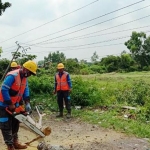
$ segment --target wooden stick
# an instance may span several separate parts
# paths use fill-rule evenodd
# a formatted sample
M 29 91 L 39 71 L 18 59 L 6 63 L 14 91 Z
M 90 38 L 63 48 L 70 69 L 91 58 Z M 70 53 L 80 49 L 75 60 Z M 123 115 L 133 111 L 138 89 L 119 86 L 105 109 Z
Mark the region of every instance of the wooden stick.
M 41 136 L 39 136 L 30 141 L 25 143 L 25 144 L 29 145 L 33 142 L 43 137 Z

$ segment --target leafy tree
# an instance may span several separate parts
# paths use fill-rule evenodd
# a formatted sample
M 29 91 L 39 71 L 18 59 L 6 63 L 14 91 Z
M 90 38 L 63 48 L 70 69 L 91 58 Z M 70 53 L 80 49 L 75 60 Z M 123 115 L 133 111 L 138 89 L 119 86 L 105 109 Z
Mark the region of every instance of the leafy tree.
M 29 60 L 33 60 L 36 59 L 37 56 L 36 55 L 32 55 L 24 53 L 19 52 L 15 53 L 17 52 L 12 52 L 13 57 L 14 57 L 14 61 L 16 61 L 21 65 L 25 62 Z M 14 56 L 14 55 L 15 55 L 16 56 Z
M 39 62 L 38 60 L 38 66 L 43 67 L 44 65 L 44 60 L 40 60 Z
M 1 79 L 7 67 L 10 62 L 9 60 L 5 59 L 0 59 L 0 77 Z
M 104 66 L 96 65 L 91 65 L 90 68 L 94 73 L 102 73 L 106 72 L 106 68 Z
M 81 61 L 80 59 L 80 64 L 87 64 L 87 60 L 82 59 Z
M 149 66 L 150 64 L 150 40 L 149 36 L 148 38 L 146 38 L 146 34 L 143 32 L 138 33 L 136 32 L 132 32 L 131 38 L 126 42 L 125 43 L 125 44 L 130 51 L 134 59 L 139 65 L 140 69 L 141 69 L 145 66 Z
M 66 58 L 64 54 L 64 53 L 61 52 L 61 54 L 58 50 L 57 52 L 49 53 L 47 57 L 44 57 L 44 59 L 45 63 L 50 62 L 55 63 L 64 62 Z
M 29 60 L 33 60 L 36 59 L 37 56 L 35 55 L 29 55 L 31 54 L 27 55 L 28 54 L 24 55 L 23 56 L 23 57 L 16 60 L 19 62 L 20 66 L 21 65 L 27 61 Z
M 80 66 L 77 59 L 73 59 L 69 58 L 71 59 L 66 59 L 65 63 L 63 64 L 65 64 L 65 68 L 69 73 L 73 73 L 78 74 L 79 72 L 79 68 Z
M 120 58 L 121 56 L 120 68 L 124 70 L 129 71 L 130 66 L 132 66 L 136 63 L 135 62 L 131 56 L 132 55 L 125 52 L 121 53 L 121 54 Z
M 96 52 L 96 51 L 93 53 L 93 57 L 92 55 L 91 60 L 93 63 L 98 62 L 96 61 L 100 58 L 99 57 Z
M 116 56 L 110 55 L 106 57 L 101 59 L 101 63 L 100 61 L 101 66 L 105 66 L 106 67 L 108 72 L 110 72 L 117 71 L 119 68 L 120 61 L 121 61 L 119 56 Z
M 4 11 L 5 12 L 6 9 L 11 6 L 11 3 L 8 2 L 2 3 L 2 1 L 0 0 L 0 17 Z

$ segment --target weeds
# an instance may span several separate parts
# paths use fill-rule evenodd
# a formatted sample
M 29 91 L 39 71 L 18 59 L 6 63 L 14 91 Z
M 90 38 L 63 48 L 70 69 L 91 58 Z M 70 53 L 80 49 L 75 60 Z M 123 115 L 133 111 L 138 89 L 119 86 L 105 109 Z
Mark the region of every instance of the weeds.
M 127 74 L 120 74 L 122 75 L 116 74 L 106 75 L 106 77 L 96 75 L 96 78 L 92 75 L 86 76 L 73 76 L 72 80 L 73 88 L 71 95 L 72 106 L 80 106 L 83 108 L 89 108 L 87 109 L 77 110 L 73 110 L 74 117 L 81 117 L 82 119 L 95 124 L 99 124 L 101 126 L 110 128 L 121 131 L 127 133 L 134 134 L 140 137 L 150 137 L 150 132 L 149 128 L 150 122 L 150 86 L 149 81 L 146 75 L 143 79 L 143 73 L 141 77 L 137 76 L 137 74 L 133 75 L 131 73 Z M 43 76 L 31 78 L 29 79 L 29 83 L 32 100 L 32 107 L 38 104 L 42 104 L 46 111 L 57 111 L 58 109 L 56 100 L 56 96 L 52 94 L 54 89 L 54 77 L 51 77 L 44 75 Z M 124 105 L 130 106 L 138 108 L 135 110 L 129 110 L 123 111 L 120 107 Z M 98 111 L 94 110 L 96 107 Z M 108 108 L 104 110 L 103 108 Z

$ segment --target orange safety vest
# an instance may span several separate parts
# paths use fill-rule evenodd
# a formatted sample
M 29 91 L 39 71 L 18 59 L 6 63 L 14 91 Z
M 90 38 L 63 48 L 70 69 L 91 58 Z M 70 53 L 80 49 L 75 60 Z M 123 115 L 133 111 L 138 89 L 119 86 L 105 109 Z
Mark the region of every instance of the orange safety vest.
M 18 91 L 18 94 L 16 96 L 12 96 L 10 97 L 13 104 L 14 104 L 20 101 L 21 100 L 24 93 L 24 91 L 26 87 L 27 79 L 25 78 L 24 77 L 21 81 L 20 72 L 19 74 L 19 69 L 12 71 L 9 72 L 9 74 L 8 72 L 6 76 L 11 75 L 13 75 L 15 78 L 14 82 L 10 88 L 12 90 Z M 4 102 L 4 100 L 0 89 L 0 101 L 3 102 Z
M 67 81 L 67 77 L 68 73 L 67 72 L 63 72 L 62 77 L 61 75 L 61 79 L 58 72 L 56 75 L 56 79 L 57 85 L 56 89 L 57 91 L 62 90 L 62 91 L 69 90 L 70 89 Z

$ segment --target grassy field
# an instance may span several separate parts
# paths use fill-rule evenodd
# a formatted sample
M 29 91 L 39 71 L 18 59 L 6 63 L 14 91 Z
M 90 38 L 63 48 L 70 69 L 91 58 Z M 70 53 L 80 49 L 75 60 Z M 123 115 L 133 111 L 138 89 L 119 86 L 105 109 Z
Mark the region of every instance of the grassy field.
M 74 114 L 81 116 L 82 119 L 95 124 L 100 124 L 98 125 L 108 128 L 110 128 L 124 132 L 129 134 L 133 134 L 139 137 L 149 138 L 150 136 L 150 117 L 145 117 L 145 115 L 150 116 L 150 94 L 149 96 L 150 88 L 150 72 L 133 72 L 129 73 L 110 73 L 106 74 L 86 75 L 82 76 L 83 80 L 89 81 L 93 80 L 97 82 L 97 86 L 103 91 L 106 91 L 101 93 L 102 95 L 103 93 L 103 98 L 107 101 L 111 101 L 109 107 L 106 109 L 98 109 L 96 108 L 91 110 L 87 109 L 83 111 L 77 112 Z M 132 106 L 136 108 L 136 110 L 126 109 L 122 109 L 123 105 Z M 135 101 L 141 102 L 140 101 L 145 101 L 145 104 L 143 105 L 134 104 Z M 115 89 L 117 92 L 113 93 Z M 111 106 L 115 106 L 116 107 L 111 107 Z M 111 102 L 114 101 L 114 103 Z M 79 114 L 81 113 L 82 115 Z
M 130 73 L 117 73 L 99 74 L 76 76 L 78 75 L 71 75 L 73 86 L 71 95 L 73 112 L 73 117 L 79 117 L 83 120 L 106 128 L 110 128 L 118 131 L 144 138 L 150 138 L 150 72 L 134 72 Z M 32 104 L 35 105 L 38 103 L 42 104 L 48 112 L 52 111 L 56 111 L 58 110 L 56 101 L 56 97 L 50 93 L 44 94 L 47 88 L 51 89 L 53 85 L 49 86 L 49 79 L 45 77 L 43 78 L 35 79 L 34 84 L 32 91 L 39 89 L 41 89 L 41 80 L 42 82 L 42 87 L 44 91 L 39 95 L 34 96 Z M 76 110 L 74 107 L 78 105 L 83 106 L 81 110 Z M 123 109 L 123 105 L 124 106 L 134 107 L 136 109 Z M 40 92 L 42 90 L 36 92 L 34 93 Z M 31 87 L 32 89 L 32 85 L 30 83 Z M 51 82 L 53 82 L 53 78 Z

